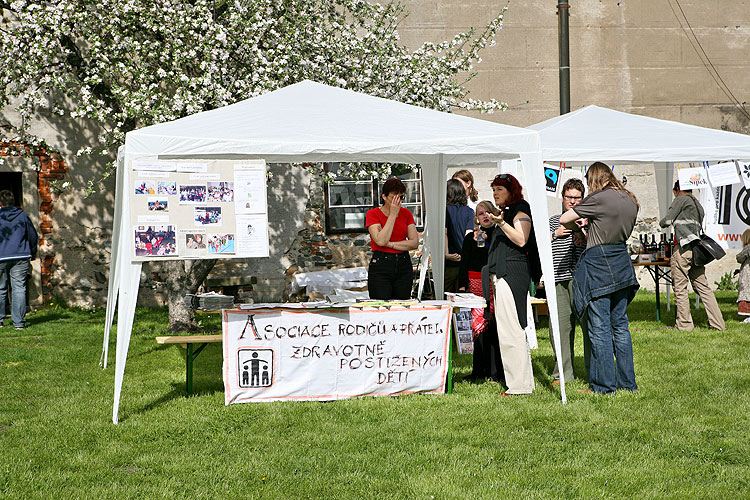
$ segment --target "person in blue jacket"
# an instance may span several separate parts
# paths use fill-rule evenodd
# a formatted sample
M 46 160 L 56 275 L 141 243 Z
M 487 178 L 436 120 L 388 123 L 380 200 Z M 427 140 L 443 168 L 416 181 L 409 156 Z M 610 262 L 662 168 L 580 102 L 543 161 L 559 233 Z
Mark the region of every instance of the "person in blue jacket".
M 15 328 L 21 331 L 25 326 L 26 302 L 26 279 L 30 266 L 30 260 L 36 257 L 38 241 L 38 235 L 28 216 L 20 207 L 14 206 L 14 194 L 8 190 L 1 190 L 0 195 L 0 326 L 3 326 L 6 314 L 9 277 L 12 291 L 11 308 L 11 314 Z

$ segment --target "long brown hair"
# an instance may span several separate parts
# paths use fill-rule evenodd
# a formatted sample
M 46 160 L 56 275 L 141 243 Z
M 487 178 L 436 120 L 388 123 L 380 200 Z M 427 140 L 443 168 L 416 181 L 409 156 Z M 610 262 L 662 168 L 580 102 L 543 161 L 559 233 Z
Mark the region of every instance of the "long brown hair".
M 627 190 L 623 184 L 618 180 L 610 168 L 605 164 L 601 162 L 596 162 L 587 169 L 586 177 L 589 191 L 592 194 L 597 191 L 609 188 L 619 191 L 630 197 L 638 209 L 640 208 L 639 203 L 636 197 L 631 191 Z
M 478 192 L 474 186 L 475 182 L 472 174 L 469 170 L 464 169 L 457 171 L 453 174 L 452 179 L 460 179 L 470 184 L 468 195 L 468 197 L 472 202 L 476 202 L 478 199 Z

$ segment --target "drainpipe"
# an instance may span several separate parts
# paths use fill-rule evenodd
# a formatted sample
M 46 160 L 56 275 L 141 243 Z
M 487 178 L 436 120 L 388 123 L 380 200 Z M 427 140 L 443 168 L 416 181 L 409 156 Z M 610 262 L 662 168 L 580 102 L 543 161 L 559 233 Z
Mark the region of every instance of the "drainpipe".
M 557 10 L 558 16 L 558 34 L 559 56 L 559 84 L 560 106 L 560 115 L 570 112 L 570 72 L 569 49 L 569 11 L 570 5 L 564 0 L 558 0 Z

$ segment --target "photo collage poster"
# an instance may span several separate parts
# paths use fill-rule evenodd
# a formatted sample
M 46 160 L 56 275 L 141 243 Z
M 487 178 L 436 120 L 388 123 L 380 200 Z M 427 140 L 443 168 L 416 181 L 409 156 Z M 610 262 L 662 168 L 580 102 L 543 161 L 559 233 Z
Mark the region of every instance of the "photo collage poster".
M 266 189 L 266 165 L 264 160 L 221 160 L 189 161 L 133 160 L 130 165 L 131 184 L 129 188 L 133 261 L 141 261 L 171 259 L 238 258 L 269 257 L 267 194 Z

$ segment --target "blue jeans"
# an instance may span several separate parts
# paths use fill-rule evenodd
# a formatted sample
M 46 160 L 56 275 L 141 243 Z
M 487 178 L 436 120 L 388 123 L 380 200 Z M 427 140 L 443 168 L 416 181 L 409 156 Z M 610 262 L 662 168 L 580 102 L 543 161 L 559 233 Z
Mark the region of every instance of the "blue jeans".
M 590 364 L 590 382 L 592 390 L 598 393 L 610 393 L 618 389 L 638 390 L 635 380 L 632 344 L 626 311 L 628 300 L 629 289 L 625 288 L 591 300 L 588 305 L 588 331 L 592 346 Z
M 28 259 L 16 259 L 0 261 L 0 322 L 4 321 L 6 316 L 6 312 L 8 289 L 8 276 L 10 276 L 10 280 L 12 291 L 11 314 L 15 327 L 25 327 L 24 320 L 26 312 L 26 278 L 30 265 Z

